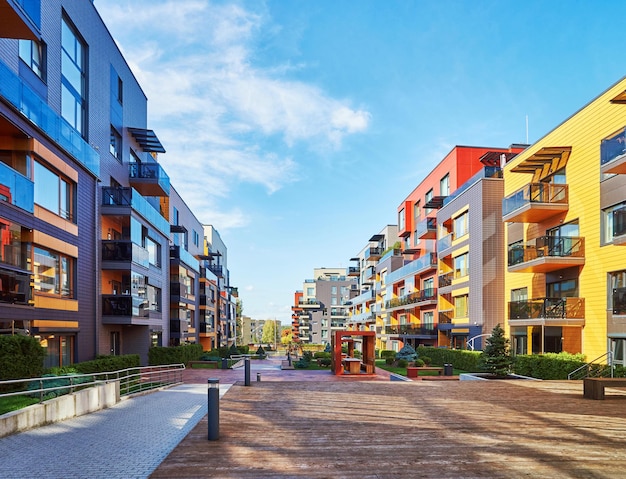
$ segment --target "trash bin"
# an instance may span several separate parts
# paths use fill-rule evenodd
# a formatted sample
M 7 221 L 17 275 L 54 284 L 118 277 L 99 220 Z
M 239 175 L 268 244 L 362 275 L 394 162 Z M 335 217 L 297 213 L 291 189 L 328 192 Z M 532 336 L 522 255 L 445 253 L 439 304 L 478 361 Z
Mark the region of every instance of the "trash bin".
M 453 365 L 451 364 L 446 364 L 448 363 L 444 364 L 444 376 L 452 376 L 453 374 Z
M 221 365 L 221 369 L 228 369 L 228 359 L 226 358 L 222 358 Z

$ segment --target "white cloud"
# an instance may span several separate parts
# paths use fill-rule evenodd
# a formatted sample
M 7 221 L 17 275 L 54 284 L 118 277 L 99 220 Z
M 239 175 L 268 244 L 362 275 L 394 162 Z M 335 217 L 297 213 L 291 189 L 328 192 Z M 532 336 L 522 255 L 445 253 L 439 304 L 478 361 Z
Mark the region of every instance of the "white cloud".
M 236 211 L 216 213 L 217 199 L 228 197 L 231 183 L 246 182 L 262 185 L 271 194 L 297 178 L 297 147 L 339 149 L 345 136 L 366 130 L 371 119 L 368 111 L 351 107 L 348 101 L 333 98 L 317 86 L 290 79 L 288 75 L 296 68 L 288 62 L 266 66 L 256 65 L 255 41 L 261 35 L 277 31 L 265 13 L 252 12 L 233 4 L 221 5 L 199 0 L 176 0 L 119 2 L 108 0 L 96 4 L 148 97 L 149 128 L 154 128 L 168 152 L 161 159 L 180 193 L 202 221 L 209 221 L 203 214 L 225 221 L 233 227 L 248 223 L 243 213 Z M 211 220 L 224 229 L 224 224 Z

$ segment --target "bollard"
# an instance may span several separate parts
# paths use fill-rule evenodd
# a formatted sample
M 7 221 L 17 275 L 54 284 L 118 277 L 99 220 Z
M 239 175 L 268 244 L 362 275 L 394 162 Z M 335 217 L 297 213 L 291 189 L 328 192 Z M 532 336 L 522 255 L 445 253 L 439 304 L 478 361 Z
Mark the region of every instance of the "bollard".
M 261 382 L 261 373 L 259 372 L 257 372 L 257 382 Z
M 245 358 L 244 362 L 245 374 L 245 386 L 250 386 L 250 360 L 249 358 Z
M 208 440 L 213 441 L 219 439 L 219 379 L 208 379 Z

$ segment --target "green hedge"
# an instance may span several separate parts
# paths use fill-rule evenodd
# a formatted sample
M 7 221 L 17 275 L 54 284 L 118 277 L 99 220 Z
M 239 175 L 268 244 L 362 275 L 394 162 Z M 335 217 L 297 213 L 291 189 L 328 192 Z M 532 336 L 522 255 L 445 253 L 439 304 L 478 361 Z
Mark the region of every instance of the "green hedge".
M 586 364 L 583 355 L 574 355 L 566 353 L 547 353 L 543 355 L 519 355 L 515 357 L 513 369 L 516 374 L 540 379 L 551 380 L 557 380 L 568 379 L 569 373 Z
M 149 350 L 149 365 L 156 365 L 177 364 L 181 363 L 185 364 L 190 361 L 198 361 L 203 354 L 203 347 L 199 344 L 189 344 L 172 347 L 151 347 Z
M 479 361 L 481 353 L 476 351 L 458 350 L 439 348 L 434 348 L 421 346 L 417 348 L 418 358 L 427 357 L 431 358 L 431 364 L 434 366 L 442 366 L 445 364 L 452 364 L 454 368 L 469 372 L 480 372 Z
M 396 355 L 396 352 L 392 350 L 382 350 L 379 352 L 379 356 L 381 359 L 385 359 L 389 357 L 395 359 Z
M 101 372 L 110 372 L 133 368 L 140 366 L 140 355 L 132 354 L 117 356 L 113 355 L 105 356 L 98 356 L 93 360 L 72 364 L 71 367 L 81 374 L 89 374 Z M 62 374 L 64 371 L 58 371 L 58 374 Z
M 29 336 L 13 335 L 0 335 L 0 380 L 7 380 L 36 377 L 41 377 L 44 371 L 43 363 L 45 355 L 45 351 L 37 339 Z

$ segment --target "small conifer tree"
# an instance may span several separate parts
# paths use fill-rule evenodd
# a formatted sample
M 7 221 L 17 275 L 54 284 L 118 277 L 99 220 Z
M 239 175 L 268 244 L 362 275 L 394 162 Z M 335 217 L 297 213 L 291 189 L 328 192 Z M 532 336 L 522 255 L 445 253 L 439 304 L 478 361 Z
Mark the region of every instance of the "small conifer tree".
M 493 329 L 490 337 L 486 339 L 486 346 L 481 355 L 480 364 L 482 370 L 496 376 L 505 376 L 510 373 L 513 360 L 510 351 L 510 340 L 504 336 L 504 331 L 498 323 Z

